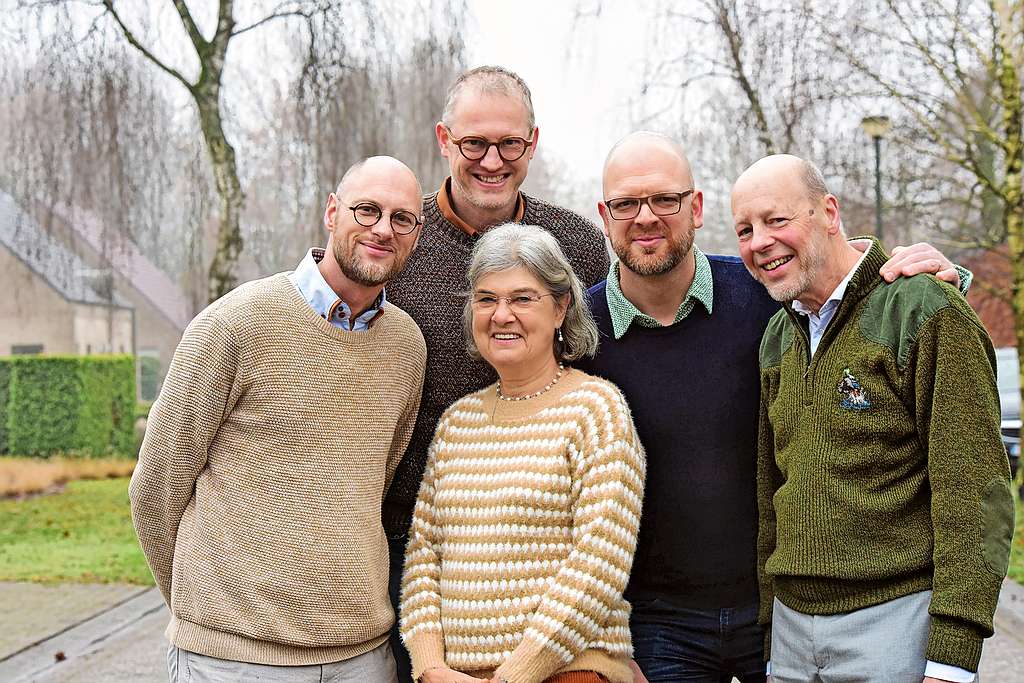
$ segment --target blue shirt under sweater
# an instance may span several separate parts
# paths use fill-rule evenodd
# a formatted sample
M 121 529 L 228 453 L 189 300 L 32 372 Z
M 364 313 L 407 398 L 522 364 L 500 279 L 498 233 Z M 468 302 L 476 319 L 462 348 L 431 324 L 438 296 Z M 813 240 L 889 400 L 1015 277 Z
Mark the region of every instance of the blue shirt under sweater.
M 651 328 L 633 324 L 619 340 L 614 339 L 604 281 L 589 290 L 590 303 L 601 334 L 597 357 L 575 363 L 579 368 L 615 382 L 625 394 L 647 457 L 647 482 L 638 546 L 626 595 L 636 609 L 647 599 L 658 598 L 684 608 L 726 608 L 757 602 L 756 557 L 757 512 L 755 494 L 756 445 L 759 402 L 758 349 L 767 321 L 779 308 L 736 257 L 708 256 L 713 276 L 713 315 L 698 305 L 683 319 L 667 327 Z

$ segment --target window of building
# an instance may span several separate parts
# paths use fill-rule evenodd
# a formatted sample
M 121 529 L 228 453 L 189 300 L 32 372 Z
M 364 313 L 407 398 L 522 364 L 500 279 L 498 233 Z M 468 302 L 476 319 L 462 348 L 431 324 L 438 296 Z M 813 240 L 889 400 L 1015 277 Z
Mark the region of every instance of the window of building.
M 156 399 L 159 390 L 160 370 L 160 359 L 158 350 L 140 350 L 137 357 L 138 377 L 138 398 L 143 401 L 152 401 Z
M 42 344 L 28 344 L 24 345 L 11 345 L 11 355 L 37 355 L 42 353 L 44 348 Z

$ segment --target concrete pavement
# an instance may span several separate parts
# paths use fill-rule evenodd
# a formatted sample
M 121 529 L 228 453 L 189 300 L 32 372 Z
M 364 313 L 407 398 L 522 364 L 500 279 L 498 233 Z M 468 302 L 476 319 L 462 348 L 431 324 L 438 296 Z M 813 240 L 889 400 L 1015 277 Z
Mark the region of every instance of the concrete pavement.
M 162 634 L 168 618 L 161 596 L 155 588 L 111 585 L 69 585 L 47 586 L 25 583 L 0 583 L 0 680 L 4 683 L 26 683 L 38 681 L 68 683 L 165 683 L 167 679 L 165 660 L 167 644 Z M 1007 580 L 1004 584 L 996 617 L 996 635 L 986 643 L 980 669 L 982 683 L 1024 683 L 1024 587 Z

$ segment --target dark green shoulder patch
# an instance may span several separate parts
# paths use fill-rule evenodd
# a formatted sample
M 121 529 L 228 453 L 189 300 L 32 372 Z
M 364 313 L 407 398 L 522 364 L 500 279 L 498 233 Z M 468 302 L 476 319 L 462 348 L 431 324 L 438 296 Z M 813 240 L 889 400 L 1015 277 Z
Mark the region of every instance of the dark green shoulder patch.
M 922 325 L 940 310 L 952 306 L 957 307 L 958 301 L 963 301 L 963 307 L 968 305 L 954 288 L 930 275 L 917 275 L 909 278 L 901 278 L 889 284 L 882 284 L 869 294 L 861 315 L 859 323 L 861 334 L 866 338 L 889 348 L 897 359 L 897 365 L 901 368 L 905 367 L 915 340 Z
M 760 366 L 762 370 L 780 365 L 783 354 L 788 350 L 793 343 L 794 337 L 793 325 L 785 309 L 781 309 L 769 321 L 761 342 L 759 354 Z

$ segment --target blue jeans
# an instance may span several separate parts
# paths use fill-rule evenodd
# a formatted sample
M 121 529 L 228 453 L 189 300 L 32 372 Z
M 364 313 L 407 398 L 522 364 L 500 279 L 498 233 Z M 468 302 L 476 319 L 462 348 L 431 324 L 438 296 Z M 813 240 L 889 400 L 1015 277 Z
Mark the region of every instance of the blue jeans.
M 679 607 L 659 598 L 645 598 L 633 601 L 630 625 L 634 648 L 634 658 L 650 683 L 674 683 L 684 681 L 698 681 L 702 683 L 729 683 L 734 677 L 743 683 L 764 683 L 766 670 L 763 654 L 764 632 L 757 622 L 758 604 L 722 609 L 694 609 Z
M 396 620 L 390 635 L 391 650 L 396 664 L 399 683 L 412 683 L 410 657 L 400 639 L 398 618 L 401 581 L 403 571 L 405 547 L 409 538 L 405 535 L 392 537 L 389 533 L 388 537 L 389 553 L 389 596 L 396 615 Z

